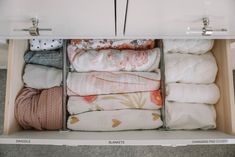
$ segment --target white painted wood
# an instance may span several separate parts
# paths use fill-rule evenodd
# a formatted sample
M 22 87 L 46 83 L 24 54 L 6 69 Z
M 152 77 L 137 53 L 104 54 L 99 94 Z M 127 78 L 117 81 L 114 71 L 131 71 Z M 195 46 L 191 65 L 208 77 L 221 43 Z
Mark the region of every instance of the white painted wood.
M 235 144 L 235 137 L 223 133 L 218 131 L 166 131 L 149 130 L 145 131 L 134 131 L 112 132 L 86 132 L 70 131 L 66 132 L 52 131 L 43 131 L 38 132 L 34 131 L 23 131 L 19 132 L 6 136 L 4 135 L 0 136 L 0 144 L 26 144 L 49 145 L 67 145 L 71 146 L 84 145 L 151 145 L 174 146 L 199 145 L 218 144 Z
M 0 0 L 0 37 L 11 38 L 30 38 L 27 32 L 17 32 L 12 30 L 16 29 L 25 28 L 29 28 L 32 24 L 30 18 L 36 17 L 40 19 L 39 27 L 44 28 L 51 28 L 53 32 L 41 32 L 41 38 L 68 38 L 85 37 L 83 38 L 96 37 L 109 38 L 115 36 L 114 5 L 114 0 L 68 0 L 64 1 L 52 0 L 39 0 Z
M 123 36 L 124 23 L 125 19 L 126 6 L 127 0 L 117 0 L 117 37 L 122 38 Z
M 177 0 L 173 1 L 167 0 L 129 0 L 129 5 L 127 18 L 126 33 L 126 37 L 144 38 L 148 37 L 157 38 L 198 38 L 203 36 L 195 34 L 187 34 L 188 28 L 195 29 L 202 29 L 202 24 L 201 19 L 204 17 L 209 17 L 211 21 L 210 25 L 215 29 L 219 29 L 223 28 L 228 29 L 228 33 L 219 33 L 215 34 L 211 37 L 205 37 L 208 38 L 215 38 L 219 39 L 226 38 L 235 38 L 235 0 Z

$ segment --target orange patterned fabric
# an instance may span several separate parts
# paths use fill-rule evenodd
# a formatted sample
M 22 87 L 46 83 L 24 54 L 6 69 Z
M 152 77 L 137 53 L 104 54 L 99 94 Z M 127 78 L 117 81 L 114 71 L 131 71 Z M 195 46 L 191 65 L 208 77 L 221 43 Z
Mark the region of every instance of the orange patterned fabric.
M 150 49 L 154 48 L 155 44 L 154 40 L 150 39 L 134 39 L 136 40 L 128 39 L 74 39 L 70 41 L 72 45 L 75 45 L 80 49 L 88 50 L 89 49 L 101 50 L 102 49 L 114 49 L 123 50 L 127 49 L 138 50 L 143 50 Z
M 97 95 L 87 96 L 75 96 L 69 97 L 68 104 L 67 103 L 68 110 L 70 114 L 76 114 L 91 111 L 110 111 L 114 110 L 131 109 L 145 109 L 143 110 L 150 109 L 160 109 L 162 106 L 162 99 L 161 94 L 159 90 L 151 92 L 138 92 L 134 93 L 118 94 Z

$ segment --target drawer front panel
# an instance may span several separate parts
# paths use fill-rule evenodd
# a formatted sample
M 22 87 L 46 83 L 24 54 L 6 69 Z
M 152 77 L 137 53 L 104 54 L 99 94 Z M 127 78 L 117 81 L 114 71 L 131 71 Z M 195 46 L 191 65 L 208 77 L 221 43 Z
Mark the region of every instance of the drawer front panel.
M 41 37 L 67 38 L 80 37 L 88 38 L 89 37 L 106 37 L 106 38 L 115 36 L 114 0 L 76 0 L 60 1 L 52 0 L 48 1 L 44 0 L 40 1 L 32 0 L 24 0 L 20 1 L 16 0 L 2 0 L 0 3 L 0 37 L 13 38 L 31 38 L 28 32 L 22 31 L 17 30 L 20 29 L 27 29 L 32 26 L 31 18 L 39 18 L 39 28 L 48 28 L 53 30 L 51 31 L 40 31 Z

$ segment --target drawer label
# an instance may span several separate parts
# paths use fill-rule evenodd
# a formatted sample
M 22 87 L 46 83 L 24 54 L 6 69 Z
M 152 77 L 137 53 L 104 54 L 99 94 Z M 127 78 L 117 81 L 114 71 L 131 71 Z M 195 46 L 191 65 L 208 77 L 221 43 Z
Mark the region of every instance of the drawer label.
M 108 141 L 108 144 L 115 145 L 121 145 L 125 144 L 125 141 L 123 140 L 112 140 Z
M 31 140 L 29 139 L 18 139 L 17 138 L 16 143 L 29 144 L 31 143 Z
M 228 143 L 228 140 L 226 139 L 212 139 L 208 140 L 195 140 L 191 142 L 194 144 L 224 144 Z

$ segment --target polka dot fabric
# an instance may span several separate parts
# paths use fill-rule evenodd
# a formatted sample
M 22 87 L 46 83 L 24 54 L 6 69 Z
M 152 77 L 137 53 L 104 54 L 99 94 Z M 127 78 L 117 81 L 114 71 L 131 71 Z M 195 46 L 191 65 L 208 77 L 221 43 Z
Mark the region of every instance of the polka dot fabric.
M 55 50 L 62 47 L 63 43 L 63 40 L 61 39 L 31 39 L 30 42 L 30 50 L 32 51 L 36 51 L 51 50 Z

